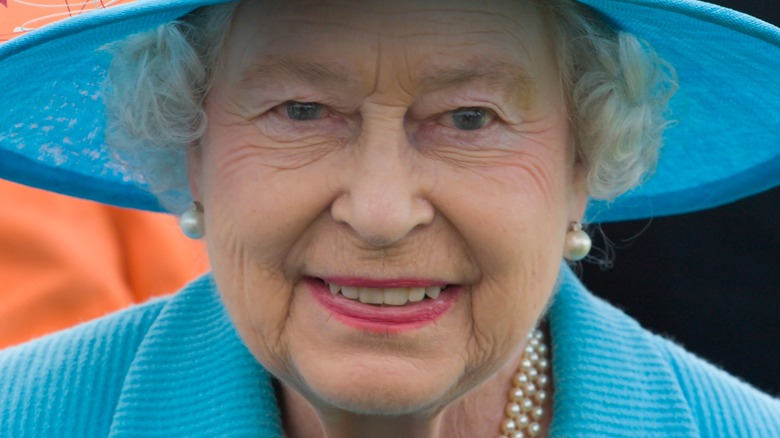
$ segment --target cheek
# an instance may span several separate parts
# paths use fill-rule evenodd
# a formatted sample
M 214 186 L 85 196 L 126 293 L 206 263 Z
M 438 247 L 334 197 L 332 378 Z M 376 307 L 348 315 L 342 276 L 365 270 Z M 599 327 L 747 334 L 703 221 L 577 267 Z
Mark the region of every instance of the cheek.
M 534 209 L 530 217 L 525 207 L 531 209 L 529 204 L 508 210 L 505 221 L 481 221 L 482 225 L 486 230 L 474 237 L 482 243 L 472 245 L 482 273 L 478 293 L 473 294 L 475 324 L 483 322 L 495 327 L 511 327 L 517 324 L 527 329 L 541 314 L 552 292 L 561 260 L 566 221 L 559 211 L 551 211 L 547 214 L 539 214 L 544 208 Z
M 322 183 L 327 174 L 320 166 L 313 164 L 301 169 L 281 169 L 268 165 L 261 151 L 240 141 L 242 136 L 228 137 L 222 136 L 218 142 L 214 136 L 204 142 L 202 169 L 202 190 L 206 223 L 206 236 L 214 276 L 228 310 L 241 336 L 258 360 L 272 369 L 282 369 L 288 354 L 286 336 L 288 320 L 293 304 L 293 290 L 299 279 L 301 258 L 295 248 L 306 246 L 306 242 L 329 200 L 328 182 Z
M 545 258 L 558 257 L 562 252 L 562 242 L 569 216 L 568 200 L 571 192 L 570 179 L 561 163 L 562 158 L 527 153 L 514 155 L 506 160 L 506 164 L 490 168 L 458 169 L 440 178 L 441 186 L 449 185 L 454 188 L 449 197 L 442 200 L 438 207 L 462 235 L 483 272 L 511 272 L 519 266 L 539 260 L 528 256 L 546 254 Z
M 238 133 L 229 138 L 225 136 L 204 146 L 203 158 L 204 206 L 207 211 L 207 234 L 219 239 L 236 240 L 258 261 L 278 262 L 285 252 L 326 207 L 330 200 L 331 173 L 323 163 L 315 162 L 290 168 L 278 166 L 275 160 L 276 152 L 272 150 L 270 158 L 268 149 L 246 141 L 252 138 L 251 126 L 245 128 L 251 132 L 244 134 Z
M 480 277 L 469 296 L 474 345 L 472 350 L 479 361 L 480 354 L 505 355 L 515 350 L 540 317 L 554 289 L 560 264 L 568 214 L 566 203 L 568 191 L 568 180 L 565 173 L 552 171 L 560 166 L 551 165 L 560 162 L 537 156 L 519 157 L 510 165 L 474 173 L 472 178 L 465 178 L 463 173 L 458 186 L 468 187 L 468 196 L 455 196 L 443 203 L 445 213 L 462 236 L 480 273 Z

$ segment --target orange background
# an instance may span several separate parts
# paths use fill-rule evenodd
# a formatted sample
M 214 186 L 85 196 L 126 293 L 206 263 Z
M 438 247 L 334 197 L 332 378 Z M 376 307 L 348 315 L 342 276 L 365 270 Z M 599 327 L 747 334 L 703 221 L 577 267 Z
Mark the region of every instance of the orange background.
M 173 292 L 209 268 L 203 242 L 186 239 L 178 230 L 177 221 L 173 216 L 117 208 L 26 187 L 0 179 L 0 224 L 0 349 L 80 323 L 152 297 Z M 123 3 L 131 0 L 0 0 L 0 44 L 25 33 L 64 18 Z
M 62 19 L 94 10 L 129 2 L 132 0 L 0 0 L 0 43 L 18 36 L 27 31 L 32 30 Z

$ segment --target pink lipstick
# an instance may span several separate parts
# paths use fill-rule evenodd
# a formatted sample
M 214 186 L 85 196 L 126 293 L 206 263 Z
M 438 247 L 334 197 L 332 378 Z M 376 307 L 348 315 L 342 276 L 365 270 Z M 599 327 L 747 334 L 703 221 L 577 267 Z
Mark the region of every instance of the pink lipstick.
M 348 277 L 330 277 L 324 280 L 309 277 L 304 281 L 320 305 L 336 319 L 344 324 L 360 330 L 372 333 L 390 334 L 413 330 L 432 323 L 446 314 L 456 300 L 460 287 L 439 282 L 415 279 L 371 279 Z M 401 306 L 365 304 L 353 299 L 349 299 L 338 293 L 332 293 L 328 284 L 357 288 L 428 288 L 435 287 L 444 288 L 436 299 L 426 298 L 418 302 L 408 302 Z

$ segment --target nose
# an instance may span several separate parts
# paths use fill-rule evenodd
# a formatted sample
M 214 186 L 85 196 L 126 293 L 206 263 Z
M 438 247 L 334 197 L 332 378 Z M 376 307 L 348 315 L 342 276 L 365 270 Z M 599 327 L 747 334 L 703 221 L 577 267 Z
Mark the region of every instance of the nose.
M 409 144 L 403 127 L 399 125 L 398 129 L 364 130 L 357 141 L 356 150 L 347 169 L 342 169 L 342 192 L 334 201 L 331 207 L 332 218 L 346 225 L 364 242 L 376 248 L 389 247 L 401 241 L 414 230 L 431 223 L 435 214 L 434 208 L 427 198 L 424 188 L 426 176 L 420 169 L 415 152 Z

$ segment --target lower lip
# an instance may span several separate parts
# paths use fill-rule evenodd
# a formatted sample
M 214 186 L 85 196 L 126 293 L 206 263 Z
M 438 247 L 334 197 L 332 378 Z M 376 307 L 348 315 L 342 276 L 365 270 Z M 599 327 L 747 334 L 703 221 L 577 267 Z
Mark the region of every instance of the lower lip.
M 305 282 L 319 303 L 323 307 L 339 321 L 349 326 L 366 332 L 386 334 L 398 333 L 417 329 L 433 323 L 447 313 L 454 303 L 457 297 L 459 288 L 450 286 L 440 294 L 438 298 L 434 300 L 427 298 L 420 302 L 397 306 L 364 304 L 357 301 L 348 299 L 339 294 L 332 294 L 326 284 L 319 279 L 307 278 Z

